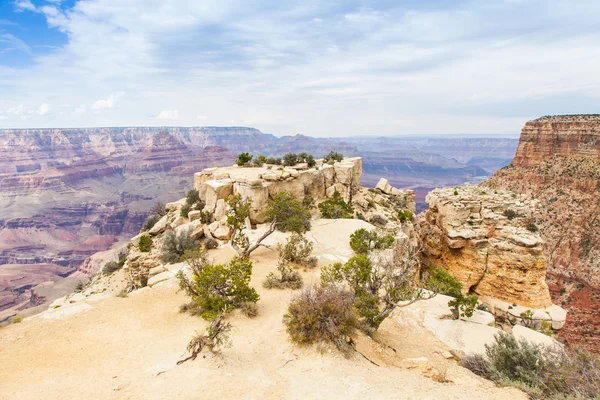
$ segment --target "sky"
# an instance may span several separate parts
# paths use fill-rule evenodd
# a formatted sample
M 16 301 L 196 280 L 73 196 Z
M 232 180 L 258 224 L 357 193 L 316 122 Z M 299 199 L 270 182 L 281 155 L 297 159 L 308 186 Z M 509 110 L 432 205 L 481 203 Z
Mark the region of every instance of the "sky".
M 251 126 L 276 135 L 304 134 L 314 136 L 492 133 L 518 133 L 526 121 L 547 114 L 600 113 L 600 0 L 427 0 L 335 1 L 181 0 L 0 0 L 0 128 L 47 128 L 109 126 Z

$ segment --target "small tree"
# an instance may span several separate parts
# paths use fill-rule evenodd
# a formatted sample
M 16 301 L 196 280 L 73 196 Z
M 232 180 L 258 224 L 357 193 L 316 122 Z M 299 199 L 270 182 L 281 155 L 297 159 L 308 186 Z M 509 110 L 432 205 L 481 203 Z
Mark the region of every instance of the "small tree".
M 465 296 L 461 294 L 454 299 L 448 302 L 448 306 L 451 307 L 452 317 L 457 320 L 463 317 L 469 318 L 473 315 L 475 308 L 477 305 L 478 299 L 476 296 L 470 295 Z
M 157 200 L 150 210 L 151 215 L 158 216 L 156 217 L 161 217 L 165 215 L 166 213 L 165 207 L 165 203 L 158 201 Z
M 270 224 L 266 232 L 252 244 L 243 230 L 246 220 L 250 214 L 250 204 L 248 200 L 242 198 L 239 194 L 229 197 L 227 202 L 229 207 L 227 222 L 232 231 L 231 244 L 241 257 L 247 257 L 260 246 L 262 241 L 277 229 L 284 232 L 288 231 L 302 233 L 310 228 L 310 212 L 306 208 L 301 201 L 297 200 L 290 192 L 283 191 L 273 195 L 268 201 L 266 213 L 267 219 Z
M 471 295 L 463 296 L 462 291 L 463 285 L 458 279 L 447 272 L 447 271 L 440 268 L 436 268 L 431 272 L 431 276 L 428 282 L 428 289 L 429 289 L 455 298 L 449 301 L 448 305 L 451 309 L 453 319 L 459 319 L 462 317 L 471 317 L 473 314 L 478 301 L 478 297 Z
M 158 221 L 161 217 L 154 215 L 150 215 L 152 216 L 147 217 L 141 229 L 141 233 L 142 232 L 148 231 L 154 227 L 154 226 Z
M 512 220 L 517 217 L 517 213 L 513 210 L 512 209 L 508 209 L 504 211 L 503 215 L 510 220 Z
M 235 258 L 227 264 L 209 264 L 205 265 L 197 272 L 193 274 L 195 289 L 194 299 L 202 310 L 201 316 L 205 319 L 210 320 L 216 318 L 220 312 L 227 312 L 235 308 L 239 307 L 246 302 L 255 303 L 259 300 L 259 296 L 255 289 L 249 286 L 252 270 L 252 264 L 250 260 L 246 258 Z
M 372 250 L 379 250 L 388 249 L 392 247 L 395 241 L 394 236 L 380 234 L 374 231 L 369 231 L 363 228 L 362 228 L 355 231 L 350 237 L 350 246 L 356 254 L 366 254 Z
M 344 157 L 343 154 L 337 152 L 331 151 L 331 152 L 324 156 L 323 158 L 325 163 L 331 163 L 336 162 L 334 161 L 341 162 L 342 161 Z
M 343 199 L 340 193 L 336 190 L 331 198 L 325 201 L 321 202 L 318 206 L 320 212 L 323 218 L 332 219 L 349 219 L 353 218 L 354 210 Z
M 141 252 L 149 252 L 151 249 L 153 243 L 151 238 L 147 235 L 145 234 L 140 237 L 138 247 Z
M 292 153 L 287 153 L 283 158 L 283 165 L 286 166 L 293 166 L 297 164 L 298 162 L 298 157 L 296 154 Z
M 409 210 L 400 210 L 399 212 L 398 210 L 397 216 L 401 223 L 404 223 L 412 220 L 414 216 L 412 212 Z
M 308 240 L 304 235 L 294 232 L 287 241 L 285 245 L 278 244 L 278 250 L 280 254 L 280 258 L 286 262 L 292 263 L 300 266 L 311 267 L 315 267 L 317 262 L 316 258 L 311 256 L 313 249 L 313 243 Z
M 244 166 L 248 164 L 252 159 L 252 157 L 249 153 L 245 152 L 240 154 L 239 153 L 236 163 L 239 166 Z

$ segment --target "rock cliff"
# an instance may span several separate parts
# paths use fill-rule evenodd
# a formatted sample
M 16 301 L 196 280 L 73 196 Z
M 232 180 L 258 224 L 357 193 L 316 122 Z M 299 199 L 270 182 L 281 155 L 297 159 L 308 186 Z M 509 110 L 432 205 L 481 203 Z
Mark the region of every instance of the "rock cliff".
M 474 293 L 479 296 L 494 298 L 528 307 L 539 308 L 551 306 L 549 291 L 545 281 L 546 273 L 546 259 L 543 253 L 543 241 L 538 233 L 526 229 L 537 203 L 522 196 L 514 196 L 504 191 L 496 192 L 471 186 L 463 186 L 455 188 L 434 189 L 426 198 L 430 208 L 418 217 L 418 234 L 423 247 L 422 258 L 422 266 L 426 269 L 440 267 L 449 271 L 463 282 L 465 291 Z
M 544 117 L 527 122 L 523 129 L 515 158 L 511 164 L 495 173 L 483 186 L 491 188 L 513 190 L 539 202 L 533 217 L 545 242 L 544 252 L 548 260 L 548 280 L 554 300 L 569 310 L 570 321 L 560 334 L 571 343 L 578 343 L 593 350 L 600 350 L 600 338 L 596 331 L 600 326 L 597 310 L 600 305 L 600 300 L 595 294 L 600 286 L 600 190 L 600 116 L 594 115 Z

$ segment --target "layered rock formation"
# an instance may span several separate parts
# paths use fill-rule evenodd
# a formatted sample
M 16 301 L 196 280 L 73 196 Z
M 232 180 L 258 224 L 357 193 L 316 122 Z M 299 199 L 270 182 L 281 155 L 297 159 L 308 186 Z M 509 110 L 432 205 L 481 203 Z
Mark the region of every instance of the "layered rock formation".
M 483 186 L 492 188 L 513 190 L 539 202 L 533 217 L 545 242 L 544 252 L 548 260 L 548 280 L 554 299 L 569 310 L 570 321 L 560 335 L 569 342 L 579 344 L 593 350 L 600 351 L 600 337 L 597 332 L 600 327 L 600 319 L 597 313 L 600 301 L 596 294 L 600 285 L 600 125 L 600 116 L 594 115 L 544 117 L 525 123 L 515 158 L 510 165 L 496 172 Z
M 356 158 L 346 158 L 341 162 L 330 165 L 318 162 L 316 168 L 308 168 L 306 164 L 298 164 L 292 167 L 267 166 L 260 168 L 246 168 L 242 167 L 214 168 L 206 169 L 194 175 L 194 188 L 198 190 L 201 198 L 206 204 L 204 211 L 216 213 L 217 219 L 224 214 L 218 210 L 223 210 L 224 201 L 230 195 L 240 194 L 251 201 L 251 213 L 250 218 L 252 223 L 265 223 L 265 212 L 267 205 L 267 200 L 274 194 L 281 191 L 287 191 L 293 193 L 299 199 L 309 196 L 316 200 L 324 199 L 331 196 L 336 190 L 346 198 L 352 190 L 354 194 L 358 191 L 362 168 L 362 158 Z
M 543 241 L 539 234 L 526 229 L 537 203 L 523 196 L 514 196 L 504 191 L 499 192 L 468 186 L 453 188 L 436 189 L 428 194 L 429 209 L 418 217 L 418 234 L 423 247 L 422 258 L 422 266 L 428 269 L 437 267 L 446 269 L 463 282 L 465 291 L 474 293 L 479 296 L 494 298 L 532 308 L 541 308 L 551 306 L 549 291 L 545 281 L 546 273 L 546 259 L 543 253 Z

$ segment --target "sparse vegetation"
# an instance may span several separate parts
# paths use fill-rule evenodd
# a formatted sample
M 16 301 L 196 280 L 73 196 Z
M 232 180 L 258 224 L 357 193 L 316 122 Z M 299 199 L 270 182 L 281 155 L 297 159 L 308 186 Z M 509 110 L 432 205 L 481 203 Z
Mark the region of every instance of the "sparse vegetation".
M 323 218 L 332 219 L 349 219 L 353 218 L 353 214 L 354 212 L 353 208 L 344 201 L 340 193 L 336 190 L 331 198 L 325 201 L 321 202 L 318 206 L 320 212 Z
M 332 285 L 330 286 L 311 286 L 306 288 L 290 302 L 287 312 L 284 317 L 284 323 L 292 341 L 298 344 L 309 344 L 323 342 L 329 342 L 335 344 L 339 349 L 344 349 L 358 326 L 358 320 L 354 306 L 354 295 L 349 291 L 339 286 Z
M 11 320 L 11 324 L 15 324 L 19 323 L 23 321 L 23 317 L 18 315 L 12 318 L 14 319 Z
M 536 233 L 534 232 L 538 232 L 539 228 L 537 226 L 534 222 L 530 222 L 526 225 L 526 229 L 531 232 Z
M 410 221 L 414 218 L 414 214 L 409 210 L 400 210 L 399 212 L 398 210 L 397 216 L 400 222 L 403 223 Z
M 156 201 L 150 210 L 151 215 L 161 218 L 159 217 L 166 215 L 165 203 L 164 203 L 160 201 Z
M 458 279 L 445 270 L 440 268 L 437 268 L 431 271 L 427 286 L 428 289 L 434 292 L 441 293 L 455 298 L 447 303 L 450 308 L 451 306 L 451 311 L 453 319 L 459 319 L 462 317 L 470 317 L 472 316 L 477 305 L 478 299 L 476 296 L 470 295 L 463 295 L 462 292 L 463 285 Z
M 232 326 L 229 322 L 223 322 L 224 316 L 222 312 L 213 320 L 202 335 L 198 334 L 192 338 L 187 347 L 187 351 L 192 354 L 190 356 L 177 362 L 178 366 L 179 365 L 189 360 L 195 360 L 205 347 L 214 353 L 218 353 L 223 347 L 227 347 L 231 345 L 230 332 L 231 334 Z
M 311 256 L 313 249 L 313 243 L 307 239 L 304 235 L 297 233 L 293 233 L 288 239 L 285 245 L 278 244 L 278 250 L 280 254 L 280 258 L 286 262 L 300 266 L 314 268 L 317 263 L 317 259 Z
M 197 247 L 197 243 L 191 234 L 192 232 L 190 228 L 186 230 L 183 230 L 176 234 L 174 231 L 168 231 L 165 236 L 161 251 L 161 258 L 164 263 L 175 263 L 181 261 L 182 257 L 186 251 Z
M 266 159 L 266 163 L 268 164 L 275 165 L 281 165 L 282 163 L 282 159 L 280 158 L 276 158 L 270 157 Z
M 203 224 L 209 224 L 213 222 L 213 220 L 214 216 L 212 212 L 208 211 L 202 211 L 200 215 L 200 222 Z
M 272 272 L 268 274 L 266 278 L 263 282 L 263 287 L 267 289 L 299 289 L 302 287 L 303 281 L 299 272 L 295 270 L 284 260 L 280 259 L 277 270 L 279 271 L 279 276 Z
M 220 313 L 225 313 L 235 308 L 241 307 L 243 303 L 255 303 L 259 300 L 259 296 L 255 289 L 249 286 L 250 279 L 252 272 L 252 262 L 246 258 L 235 258 L 226 264 L 210 264 L 205 259 L 201 252 L 198 258 L 199 262 L 196 267 L 192 267 L 192 280 L 187 279 L 184 274 L 179 274 L 180 286 L 198 305 L 201 310 L 201 315 L 204 319 L 211 320 L 217 318 Z
M 388 221 L 383 217 L 381 215 L 375 214 L 377 215 L 373 215 L 369 221 L 371 224 L 376 225 L 382 227 L 386 225 Z
M 139 243 L 138 247 L 141 252 L 149 252 L 151 249 L 153 242 L 151 238 L 148 235 L 144 234 L 139 239 Z
M 600 397 L 600 361 L 596 355 L 579 350 L 566 350 L 533 344 L 524 340 L 518 341 L 512 334 L 500 333 L 495 337 L 495 342 L 490 345 L 486 345 L 486 356 L 470 355 L 461 360 L 461 365 L 479 375 L 505 386 L 513 386 L 525 391 L 532 398 L 571 399 L 591 399 Z
M 236 163 L 238 166 L 245 166 L 249 164 L 253 157 L 248 153 L 246 152 L 244 152 L 240 154 L 239 153 Z
M 517 217 L 517 213 L 514 210 L 510 209 L 506 209 L 503 214 L 504 216 L 510 220 L 512 220 Z
M 267 161 L 267 159 L 264 155 L 260 155 L 254 159 L 253 165 L 258 167 L 262 167 Z
M 160 217 L 156 215 L 150 215 L 145 221 L 141 229 L 141 233 L 142 232 L 148 231 L 154 227 L 154 226 L 158 221 L 161 217 Z
M 350 237 L 350 246 L 356 254 L 368 254 L 372 250 L 380 250 L 392 248 L 395 240 L 393 236 L 384 234 L 377 233 L 376 231 L 369 231 L 363 228 L 361 228 L 352 233 Z
M 242 231 L 245 225 L 246 218 L 250 216 L 250 204 L 247 199 L 243 199 L 240 195 L 230 196 L 227 201 L 229 208 L 227 222 L 232 231 L 231 245 L 238 253 L 242 257 L 247 257 L 260 246 L 262 241 L 277 229 L 284 232 L 288 231 L 302 233 L 310 229 L 310 213 L 303 203 L 295 198 L 290 192 L 282 191 L 274 195 L 268 202 L 266 213 L 267 221 L 271 223 L 266 232 L 253 243 L 250 242 L 247 236 Z
M 112 261 L 105 263 L 101 272 L 105 275 L 109 275 L 122 268 L 124 265 L 126 261 L 127 257 L 127 253 L 124 251 L 120 251 L 117 257 L 117 261 Z
M 331 151 L 331 152 L 327 154 L 323 157 L 324 163 L 327 163 L 332 164 L 337 161 L 337 162 L 341 162 L 344 158 L 343 154 L 337 152 Z
M 283 166 L 293 166 L 297 164 L 298 162 L 298 157 L 296 154 L 292 153 L 288 153 L 284 155 L 283 160 Z

